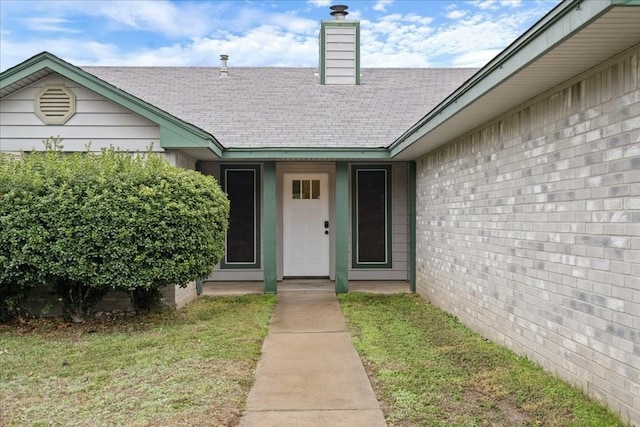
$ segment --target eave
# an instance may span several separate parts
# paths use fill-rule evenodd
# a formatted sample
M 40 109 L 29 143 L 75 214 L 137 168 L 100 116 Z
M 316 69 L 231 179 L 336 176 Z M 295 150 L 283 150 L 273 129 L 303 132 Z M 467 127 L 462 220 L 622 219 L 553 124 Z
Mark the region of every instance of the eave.
M 561 3 L 411 128 L 390 146 L 391 157 L 398 160 L 408 160 L 415 159 L 450 141 L 469 133 L 477 127 L 605 61 L 615 55 L 640 43 L 640 1 L 598 0 L 572 0 Z
M 214 137 L 206 132 L 122 90 L 47 52 L 43 52 L 0 74 L 0 97 L 4 97 L 54 73 L 58 74 L 78 84 L 87 88 L 104 97 L 157 124 L 160 128 L 162 148 L 172 148 L 187 151 L 196 149 L 200 151 L 209 158 L 220 158 L 224 149 Z
M 316 148 L 293 148 L 285 147 L 279 148 L 267 147 L 265 148 L 228 148 L 224 150 L 222 157 L 225 160 L 254 160 L 277 161 L 333 161 L 356 160 L 374 160 L 378 161 L 385 160 L 390 160 L 390 151 L 386 148 L 369 148 L 365 149 L 349 148 L 331 148 L 329 147 L 320 149 Z

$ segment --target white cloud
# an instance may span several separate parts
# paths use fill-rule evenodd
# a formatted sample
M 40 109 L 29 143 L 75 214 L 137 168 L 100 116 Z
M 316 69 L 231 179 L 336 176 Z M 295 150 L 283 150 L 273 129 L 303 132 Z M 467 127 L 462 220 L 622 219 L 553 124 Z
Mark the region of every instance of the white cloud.
M 520 7 L 522 4 L 522 0 L 475 0 L 471 2 L 477 7 L 484 10 L 497 10 L 501 7 Z
M 61 38 L 55 39 L 49 38 L 45 39 L 20 42 L 12 42 L 3 38 L 0 42 L 0 63 L 3 69 L 16 65 L 30 57 L 44 51 L 50 52 L 75 65 L 88 64 L 98 64 L 99 61 L 107 62 L 111 60 L 116 61 L 120 58 L 121 51 L 115 45 L 99 43 L 94 41 L 84 41 L 73 38 Z
M 467 11 L 455 9 L 448 12 L 445 16 L 450 19 L 455 19 L 453 20 L 459 19 L 467 15 Z
M 205 34 L 211 29 L 212 21 L 211 16 L 216 16 L 223 12 L 224 4 L 217 5 L 213 3 L 191 3 L 177 4 L 166 1 L 114 1 L 98 3 L 94 15 L 99 15 L 107 18 L 126 27 L 165 34 L 172 37 L 188 37 Z
M 501 52 L 501 49 L 484 49 L 465 53 L 458 56 L 451 60 L 451 65 L 455 67 L 468 68 L 479 68 L 485 65 L 498 54 Z
M 17 27 L 5 27 L 6 10 L 2 11 L 3 23 L 0 41 L 0 64 L 3 70 L 39 52 L 47 50 L 76 65 L 141 65 L 218 66 L 220 53 L 230 54 L 229 66 L 303 66 L 316 67 L 318 63 L 318 36 L 319 20 L 306 18 L 299 9 L 286 11 L 257 7 L 258 3 L 222 2 L 80 2 L 14 2 L 11 6 L 26 4 L 30 9 L 14 16 L 29 16 L 22 23 L 59 32 L 43 37 L 19 32 Z M 361 14 L 372 18 L 371 11 L 350 10 L 349 18 L 361 20 L 362 67 L 482 66 L 521 34 L 528 25 L 541 15 L 542 6 L 519 9 L 498 8 L 502 0 L 479 0 L 474 3 L 476 13 L 461 9 L 455 4 L 440 8 L 438 13 L 445 14 L 450 20 L 436 20 L 425 13 L 399 13 L 401 4 L 394 11 L 373 20 L 362 19 Z M 92 28 L 85 29 L 81 37 L 66 31 L 81 19 L 104 23 L 110 38 L 93 37 Z M 118 31 L 128 30 L 127 36 L 137 29 L 143 30 L 149 42 L 130 45 L 127 40 L 118 39 Z M 324 7 L 338 1 L 308 0 L 306 4 Z M 517 1 L 509 1 L 509 6 L 521 4 Z M 364 3 L 356 3 L 355 7 L 363 7 Z M 465 8 L 470 9 L 471 3 L 465 3 Z
M 308 3 L 316 7 L 327 7 L 331 5 L 332 1 L 330 0 L 307 0 L 307 4 Z
M 25 27 L 33 31 L 46 32 L 73 33 L 79 33 L 80 31 L 69 26 L 72 20 L 54 17 L 31 17 L 25 19 L 24 22 Z
M 378 0 L 375 5 L 374 4 L 373 10 L 379 11 L 386 12 L 387 8 L 387 6 L 393 3 L 393 0 Z

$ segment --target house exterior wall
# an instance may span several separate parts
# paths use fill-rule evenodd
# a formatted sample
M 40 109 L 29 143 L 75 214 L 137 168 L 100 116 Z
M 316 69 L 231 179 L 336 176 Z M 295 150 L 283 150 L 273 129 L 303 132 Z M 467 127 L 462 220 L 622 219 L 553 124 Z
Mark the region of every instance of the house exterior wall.
M 59 75 L 52 75 L 2 99 L 0 103 L 0 151 L 9 152 L 17 152 L 34 149 L 38 150 L 43 149 L 42 141 L 50 137 L 62 136 L 65 151 L 86 151 L 86 144 L 91 142 L 91 151 L 98 151 L 102 148 L 111 146 L 132 151 L 147 151 L 152 143 L 155 151 L 163 151 L 160 147 L 160 131 L 159 126 L 143 118 L 91 91 Z M 76 95 L 76 112 L 64 125 L 54 125 L 46 124 L 34 113 L 34 99 L 42 88 L 57 84 L 64 84 Z
M 404 162 L 391 163 L 392 187 L 392 211 L 391 215 L 392 239 L 392 268 L 377 268 L 366 269 L 362 268 L 352 268 L 351 223 L 352 216 L 349 214 L 349 260 L 348 279 L 353 280 L 409 280 L 409 196 L 408 192 L 409 164 Z M 335 183 L 335 163 L 318 161 L 311 163 L 282 162 L 276 165 L 277 174 L 278 212 L 279 221 L 276 225 L 278 232 L 278 251 L 277 274 L 278 280 L 283 280 L 283 272 L 282 207 L 282 181 L 285 173 L 311 172 L 324 172 L 328 174 L 330 190 L 333 194 Z M 217 281 L 258 281 L 263 280 L 264 273 L 263 266 L 258 269 L 222 269 L 218 265 L 207 279 Z M 221 162 L 200 162 L 201 173 L 212 176 L 219 180 Z M 333 239 L 330 248 L 330 279 L 334 280 L 335 262 L 335 252 Z M 330 223 L 335 225 L 335 206 L 332 200 L 329 205 L 330 217 Z M 267 225 L 261 224 L 260 230 L 262 234 Z M 264 248 L 261 248 L 261 259 L 264 260 Z M 352 190 L 352 183 L 349 181 L 349 195 Z M 331 226 L 331 231 L 335 231 L 335 226 Z M 263 241 L 265 236 L 261 235 Z
M 164 154 L 165 159 L 172 165 L 181 168 L 186 169 L 195 170 L 196 166 L 196 160 L 193 158 L 179 151 L 171 150 L 166 150 Z
M 504 115 L 417 161 L 417 292 L 486 337 L 524 355 L 601 400 L 634 424 L 640 424 L 640 46 L 635 48 Z

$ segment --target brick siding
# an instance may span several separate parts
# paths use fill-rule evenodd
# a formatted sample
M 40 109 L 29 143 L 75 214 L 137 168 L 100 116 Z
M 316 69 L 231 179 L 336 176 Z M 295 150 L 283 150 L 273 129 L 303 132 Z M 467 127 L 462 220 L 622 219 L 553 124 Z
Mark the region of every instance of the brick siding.
M 617 58 L 537 98 L 417 161 L 417 292 L 486 337 L 524 355 L 601 400 L 634 424 L 640 423 L 640 49 L 639 45 Z

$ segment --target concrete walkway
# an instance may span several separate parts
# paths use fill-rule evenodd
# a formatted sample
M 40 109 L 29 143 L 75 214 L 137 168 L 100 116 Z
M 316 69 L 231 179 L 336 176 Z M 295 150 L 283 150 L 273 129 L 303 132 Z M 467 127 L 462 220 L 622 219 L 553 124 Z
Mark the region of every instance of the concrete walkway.
M 277 301 L 271 321 L 268 335 L 263 345 L 263 353 L 256 372 L 256 380 L 248 396 L 247 409 L 239 423 L 241 427 L 297 426 L 370 427 L 387 426 L 365 371 L 353 345 L 332 286 L 292 285 L 279 287 Z

